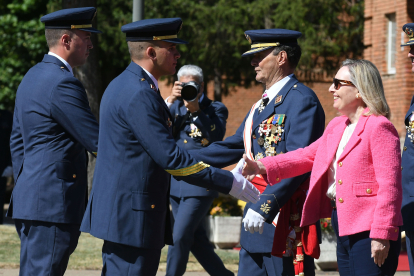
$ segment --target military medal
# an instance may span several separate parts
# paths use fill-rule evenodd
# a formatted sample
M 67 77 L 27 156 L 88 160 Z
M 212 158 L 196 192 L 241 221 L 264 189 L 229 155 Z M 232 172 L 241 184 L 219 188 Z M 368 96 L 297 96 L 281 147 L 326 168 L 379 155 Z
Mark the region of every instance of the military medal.
M 209 143 L 209 141 L 205 138 L 204 137 L 201 141 L 201 143 L 203 146 L 207 146 Z
M 257 161 L 263 158 L 264 158 L 264 157 L 263 153 L 259 152 L 255 157 L 255 161 Z
M 406 126 L 408 137 L 413 144 L 414 142 L 414 121 L 410 121 L 409 124 L 409 126 Z M 414 114 L 412 115 L 413 117 L 414 115 Z
M 275 156 L 276 154 L 275 147 L 268 147 L 265 152 L 266 156 Z
M 188 134 L 191 138 L 202 137 L 202 133 L 201 132 L 194 124 L 190 124 L 191 130 L 192 131 Z
M 263 137 L 259 137 L 257 140 L 258 144 L 261 146 L 265 145 L 264 144 L 264 138 Z

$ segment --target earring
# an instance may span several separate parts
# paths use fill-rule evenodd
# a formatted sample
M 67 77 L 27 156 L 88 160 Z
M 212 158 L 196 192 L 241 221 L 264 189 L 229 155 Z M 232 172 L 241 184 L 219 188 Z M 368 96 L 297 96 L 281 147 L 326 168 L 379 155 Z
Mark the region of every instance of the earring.
M 359 99 L 360 97 L 360 95 L 358 94 L 356 94 L 356 98 Z

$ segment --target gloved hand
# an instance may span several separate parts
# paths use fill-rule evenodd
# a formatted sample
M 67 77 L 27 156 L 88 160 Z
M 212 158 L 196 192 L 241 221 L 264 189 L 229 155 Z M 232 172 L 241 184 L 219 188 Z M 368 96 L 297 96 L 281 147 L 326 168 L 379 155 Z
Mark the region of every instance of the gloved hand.
M 241 174 L 245 163 L 245 160 L 242 158 L 241 158 L 234 169 L 230 172 L 233 172 L 231 173 L 236 172 Z
M 253 234 L 255 232 L 259 232 L 259 235 L 263 233 L 265 218 L 255 211 L 249 208 L 245 216 L 242 221 L 244 225 L 245 231 L 248 231 Z
M 9 166 L 5 168 L 1 176 L 2 177 L 11 177 L 13 174 L 12 168 L 13 167 Z
M 237 198 L 246 202 L 250 202 L 255 203 L 259 200 L 260 196 L 260 193 L 258 189 L 246 179 L 242 176 L 241 172 L 238 172 L 239 168 L 237 167 L 241 162 L 242 160 L 244 164 L 244 159 L 241 159 L 235 169 L 231 171 L 234 177 L 233 182 L 232 188 L 229 194 L 236 198 Z M 240 165 L 241 169 L 242 168 L 243 164 Z

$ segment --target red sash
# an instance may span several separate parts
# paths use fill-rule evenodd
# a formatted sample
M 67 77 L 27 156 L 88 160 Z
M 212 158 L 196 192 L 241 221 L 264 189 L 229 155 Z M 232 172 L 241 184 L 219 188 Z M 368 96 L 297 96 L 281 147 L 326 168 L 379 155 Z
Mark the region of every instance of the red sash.
M 283 257 L 283 254 L 287 251 L 286 244 L 287 246 L 286 240 L 292 228 L 295 230 L 296 237 L 293 245 L 292 252 L 294 259 L 295 275 L 303 275 L 304 269 L 304 253 L 309 256 L 318 259 L 320 255 L 320 251 L 316 228 L 315 224 L 303 227 L 300 227 L 301 216 L 303 207 L 306 197 L 306 192 L 309 187 L 309 177 L 296 191 L 289 201 L 281 208 L 277 225 L 275 231 L 272 252 L 271 254 L 278 257 Z

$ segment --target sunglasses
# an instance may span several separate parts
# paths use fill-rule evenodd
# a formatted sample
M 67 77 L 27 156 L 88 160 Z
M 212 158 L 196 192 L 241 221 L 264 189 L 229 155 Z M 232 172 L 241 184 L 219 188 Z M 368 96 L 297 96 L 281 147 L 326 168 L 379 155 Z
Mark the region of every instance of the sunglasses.
M 342 86 L 354 86 L 354 84 L 350 81 L 344 80 L 333 78 L 333 82 L 335 90 L 341 89 L 339 88 Z

